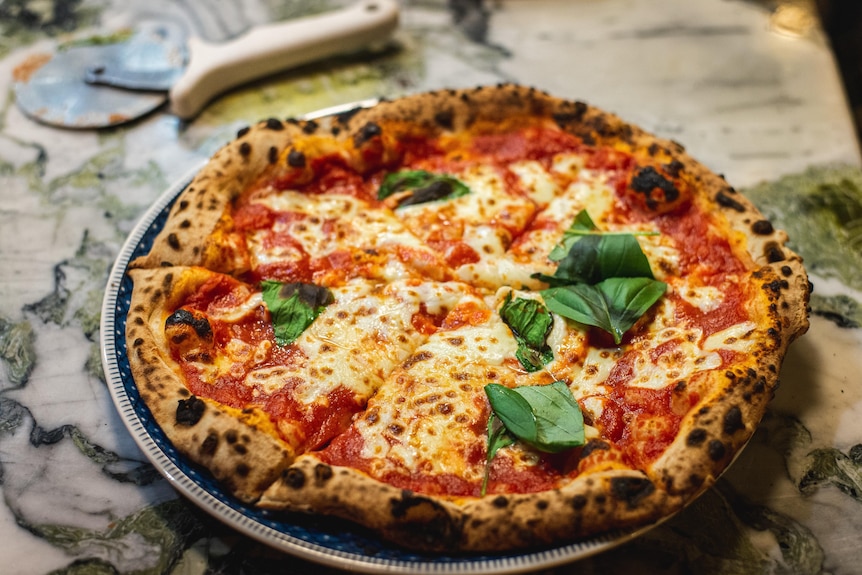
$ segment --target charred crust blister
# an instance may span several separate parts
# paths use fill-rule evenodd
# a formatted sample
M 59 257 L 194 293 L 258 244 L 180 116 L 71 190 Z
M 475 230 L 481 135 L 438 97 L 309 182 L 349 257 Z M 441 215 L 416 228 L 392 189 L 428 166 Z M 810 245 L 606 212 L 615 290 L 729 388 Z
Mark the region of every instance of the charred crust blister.
M 631 508 L 637 507 L 640 502 L 651 495 L 655 490 L 655 486 L 648 478 L 630 477 L 615 477 L 611 479 L 611 492 L 614 497 L 625 502 Z
M 727 192 L 728 190 L 720 191 L 716 194 L 715 199 L 720 206 L 742 213 L 746 211 L 746 209 L 744 205 L 730 196 Z
M 193 395 L 190 399 L 179 399 L 176 411 L 175 420 L 178 425 L 191 427 L 197 424 L 200 420 L 205 412 L 206 406 L 205 402 Z
M 330 466 L 325 464 L 319 463 L 314 467 L 314 471 L 315 485 L 320 486 L 328 482 L 333 476 L 333 470 Z
M 660 173 L 652 166 L 645 166 L 640 169 L 632 179 L 630 186 L 632 190 L 644 196 L 646 206 L 651 209 L 655 209 L 659 206 L 661 202 L 672 203 L 679 199 L 680 195 L 679 191 L 673 183 Z M 656 198 L 655 190 L 662 192 L 661 201 Z
M 216 452 L 218 447 L 219 441 L 218 433 L 210 432 L 201 444 L 200 449 L 200 454 L 207 457 L 212 457 Z
M 270 130 L 279 131 L 284 129 L 284 125 L 282 121 L 276 118 L 270 118 L 265 121 L 264 126 Z
M 200 338 L 209 339 L 213 336 L 212 328 L 206 317 L 197 317 L 191 312 L 185 309 L 179 309 L 170 315 L 165 322 L 165 327 L 170 328 L 175 326 L 186 325 L 191 327 Z
M 707 437 L 707 433 L 705 429 L 701 428 L 695 428 L 690 431 L 686 438 L 686 444 L 691 447 L 695 447 L 699 446 L 703 444 Z
M 299 489 L 305 486 L 306 481 L 306 477 L 304 473 L 301 469 L 291 467 L 283 471 L 282 476 L 283 482 L 289 487 L 293 489 Z
M 373 122 L 368 122 L 359 130 L 354 139 L 354 145 L 358 148 L 370 140 L 381 135 L 382 131 L 381 127 L 377 124 Z
M 759 235 L 770 235 L 775 231 L 770 221 L 766 220 L 758 220 L 751 225 L 751 229 L 754 234 Z
M 740 408 L 734 405 L 729 408 L 724 417 L 722 430 L 727 435 L 732 435 L 737 432 L 745 429 L 742 412 Z
M 295 149 L 291 149 L 287 156 L 287 162 L 288 166 L 295 168 L 304 168 L 306 165 L 306 157 L 304 153 Z

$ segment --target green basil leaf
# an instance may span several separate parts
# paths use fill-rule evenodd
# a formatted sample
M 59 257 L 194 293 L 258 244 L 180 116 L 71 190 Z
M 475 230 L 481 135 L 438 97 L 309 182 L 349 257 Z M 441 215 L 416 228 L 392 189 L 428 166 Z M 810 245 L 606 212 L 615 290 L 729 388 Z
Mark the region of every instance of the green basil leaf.
M 620 343 L 623 335 L 666 292 L 667 284 L 650 278 L 609 278 L 595 285 L 581 284 L 550 288 L 542 291 L 542 296 L 549 310 L 553 312 L 583 324 L 598 327 L 612 335 L 616 344 Z
M 510 388 L 499 384 L 487 384 L 484 389 L 494 412 L 508 430 L 519 439 L 531 443 L 536 440 L 538 433 L 536 419 L 531 406 L 527 400 Z
M 598 228 L 593 221 L 586 210 L 581 210 L 576 216 L 573 222 L 568 229 L 564 233 L 564 237 L 560 244 L 554 247 L 549 255 L 549 259 L 553 261 L 561 261 L 569 251 L 571 247 L 583 234 L 597 232 Z
M 542 303 L 537 300 L 524 298 L 512 299 L 512 292 L 509 292 L 499 312 L 502 319 L 512 331 L 518 345 L 516 356 L 524 368 L 529 372 L 537 371 L 553 360 L 553 352 L 546 342 L 549 333 L 553 325 L 553 317 Z
M 598 235 L 589 236 L 575 237 L 573 242 L 569 244 L 568 250 L 564 257 L 559 261 L 558 267 L 553 276 L 564 284 L 581 283 L 592 284 L 602 280 L 602 249 L 603 237 Z
M 492 412 L 489 418 L 487 428 L 488 444 L 481 493 L 483 497 L 486 493 L 490 470 L 490 465 L 498 450 L 513 444 L 516 440 L 493 412 Z
M 560 380 L 548 385 L 524 386 L 515 388 L 512 390 L 524 397 L 533 408 L 537 429 L 537 439 L 532 445 L 540 450 L 555 453 L 585 444 L 583 416 L 579 406 L 566 384 Z
M 644 277 L 654 279 L 648 260 L 635 236 L 631 234 L 602 235 L 599 250 L 600 281 L 610 278 Z
M 440 200 L 447 200 L 468 194 L 470 190 L 464 183 L 452 176 L 441 174 L 436 174 L 423 170 L 406 170 L 388 174 L 384 179 L 378 191 L 378 199 L 382 200 L 392 195 L 407 192 L 398 202 L 398 207 L 402 207 Z
M 541 451 L 555 453 L 584 444 L 584 434 L 583 417 L 578 404 L 564 382 L 557 381 L 552 384 L 541 386 L 525 386 L 510 388 L 497 384 L 488 384 L 484 388 L 494 413 L 510 433 L 525 443 Z
M 265 279 L 261 284 L 263 300 L 270 312 L 274 330 L 276 343 L 281 346 L 289 345 L 299 337 L 304 331 L 334 299 L 330 290 L 324 287 L 306 283 L 284 283 Z
M 601 232 L 584 209 L 577 215 L 561 241 L 549 254 L 549 259 L 560 262 L 554 276 L 557 279 L 547 282 L 551 285 L 563 285 L 569 283 L 588 283 L 593 284 L 612 277 L 653 277 L 649 263 L 637 240 L 635 235 L 651 235 L 655 232 L 620 233 L 616 232 Z

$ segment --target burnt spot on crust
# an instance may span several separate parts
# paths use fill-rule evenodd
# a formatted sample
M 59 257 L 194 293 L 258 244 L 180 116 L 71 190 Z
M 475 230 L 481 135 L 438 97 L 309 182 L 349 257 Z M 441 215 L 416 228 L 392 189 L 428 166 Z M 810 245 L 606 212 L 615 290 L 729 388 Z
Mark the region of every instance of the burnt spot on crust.
M 493 506 L 501 509 L 507 507 L 509 503 L 509 499 L 503 495 L 499 495 L 492 500 L 492 504 Z
M 707 453 L 710 459 L 717 462 L 723 459 L 727 452 L 727 448 L 723 442 L 717 439 L 712 439 L 707 445 Z
M 731 406 L 725 414 L 723 421 L 723 432 L 727 435 L 732 435 L 736 432 L 745 429 L 741 409 L 737 406 Z
M 191 398 L 178 400 L 175 418 L 178 425 L 186 426 L 190 427 L 196 425 L 202 417 L 206 409 L 206 405 L 204 401 L 193 395 Z
M 243 137 L 249 133 L 251 128 L 248 126 L 244 126 L 246 127 L 241 128 L 237 131 L 236 138 L 238 139 Z
M 581 121 L 588 109 L 588 106 L 584 102 L 576 101 L 567 106 L 567 109 L 553 114 L 553 120 L 563 129 L 570 125 Z
M 167 243 L 173 250 L 178 251 L 181 249 L 181 244 L 178 237 L 175 233 L 169 233 L 167 237 Z
M 287 156 L 287 163 L 290 167 L 299 168 L 304 168 L 306 165 L 306 157 L 304 153 L 295 149 L 291 149 Z
M 654 485 L 648 478 L 630 477 L 615 477 L 611 479 L 611 493 L 615 498 L 626 502 L 629 508 L 634 508 L 644 499 L 650 496 L 656 490 Z
M 250 156 L 252 148 L 251 144 L 248 142 L 242 142 L 239 146 L 238 150 L 240 155 L 245 158 L 247 158 Z
M 214 432 L 210 432 L 201 444 L 200 449 L 200 454 L 206 457 L 212 457 L 217 450 L 219 442 L 218 434 Z
M 278 131 L 284 129 L 284 125 L 282 121 L 276 118 L 268 118 L 264 124 L 267 129 L 272 130 Z
M 391 517 L 396 520 L 398 537 L 407 544 L 411 544 L 426 548 L 443 548 L 456 544 L 459 534 L 458 526 L 444 507 L 437 502 L 425 497 L 419 496 L 410 491 L 404 490 L 399 498 L 392 498 L 390 506 Z
M 571 505 L 574 510 L 578 511 L 582 510 L 586 506 L 588 502 L 587 498 L 583 495 L 575 495 L 571 500 Z
M 318 122 L 312 120 L 308 120 L 302 127 L 302 132 L 307 135 L 312 134 L 318 130 L 319 126 Z
M 382 130 L 379 125 L 373 122 L 368 122 L 359 130 L 354 139 L 354 143 L 356 147 L 359 147 L 368 141 L 382 134 Z
M 239 463 L 235 468 L 235 472 L 237 476 L 242 477 L 246 477 L 250 474 L 251 470 L 247 463 Z
M 769 263 L 774 263 L 786 260 L 785 259 L 785 255 L 781 247 L 778 243 L 774 242 L 768 242 L 764 248 L 764 254 L 766 258 Z
M 452 130 L 454 126 L 454 112 L 451 108 L 446 110 L 441 110 L 436 112 L 434 116 L 434 122 L 439 126 L 447 130 Z
M 277 147 L 273 146 L 271 146 L 268 151 L 268 160 L 270 164 L 274 164 L 277 162 L 279 153 Z
M 179 309 L 173 313 L 166 319 L 165 324 L 166 329 L 177 326 L 190 326 L 200 338 L 209 339 L 213 336 L 212 328 L 207 318 L 203 316 L 197 317 L 191 312 L 185 309 Z
M 691 447 L 696 447 L 702 444 L 706 440 L 707 434 L 706 430 L 702 428 L 696 428 L 690 431 L 686 439 L 686 444 Z
M 774 232 L 774 228 L 769 220 L 758 220 L 751 225 L 751 229 L 754 234 L 759 235 L 769 235 Z
M 715 197 L 716 202 L 721 206 L 741 213 L 745 211 L 745 206 L 734 198 L 730 197 L 726 191 L 719 191 Z M 732 191 L 732 189 L 728 189 L 727 191 Z
M 673 183 L 662 175 L 653 166 L 647 166 L 640 169 L 632 179 L 630 186 L 632 190 L 640 194 L 643 194 L 646 207 L 651 210 L 655 210 L 659 208 L 661 204 L 669 204 L 678 200 L 680 195 L 679 191 Z M 656 194 L 657 189 L 661 194 Z
M 664 165 L 663 168 L 668 175 L 675 178 L 679 177 L 685 166 L 681 161 L 675 159 L 670 162 Z
M 329 481 L 333 476 L 333 472 L 332 468 L 328 465 L 322 463 L 318 463 L 314 468 L 314 477 L 316 486 L 321 486 Z
M 296 489 L 302 488 L 306 482 L 306 477 L 303 471 L 300 469 L 291 467 L 282 472 L 282 481 L 289 487 Z

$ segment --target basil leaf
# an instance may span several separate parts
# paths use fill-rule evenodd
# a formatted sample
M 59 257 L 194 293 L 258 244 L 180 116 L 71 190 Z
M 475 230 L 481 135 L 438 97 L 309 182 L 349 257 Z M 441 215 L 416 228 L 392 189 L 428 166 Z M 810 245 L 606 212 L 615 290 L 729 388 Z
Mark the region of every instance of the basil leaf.
M 551 453 L 555 453 L 584 444 L 584 434 L 583 417 L 578 405 L 565 383 L 560 380 L 549 385 L 529 386 L 510 388 L 497 384 L 487 384 L 484 389 L 494 412 L 509 432 L 523 442 L 539 450 Z
M 666 292 L 667 284 L 650 278 L 609 278 L 595 285 L 581 284 L 549 288 L 541 292 L 544 301 L 550 311 L 583 324 L 594 326 L 604 330 L 613 336 L 615 344 L 620 344 L 623 334 Z
M 600 281 L 610 278 L 617 278 L 640 277 L 654 279 L 648 260 L 635 236 L 631 234 L 602 235 L 599 250 Z
M 549 254 L 549 258 L 553 261 L 561 261 L 569 251 L 573 243 L 580 239 L 583 233 L 596 232 L 598 228 L 593 221 L 586 210 L 581 210 L 576 216 L 569 229 L 565 231 L 563 239 L 559 245 L 555 246 Z
M 565 231 L 563 239 L 549 254 L 549 259 L 560 262 L 554 275 L 556 279 L 549 282 L 552 286 L 567 283 L 587 283 L 594 284 L 611 277 L 653 277 L 649 263 L 637 240 L 636 235 L 654 234 L 654 232 L 621 233 L 600 231 L 585 210 L 581 210 L 576 216 L 569 229 Z
M 314 284 L 300 283 L 284 283 L 265 279 L 261 284 L 263 300 L 270 312 L 274 330 L 276 343 L 281 346 L 288 345 L 297 339 L 304 331 L 334 299 L 329 289 Z
M 560 380 L 548 385 L 525 386 L 514 388 L 513 391 L 523 396 L 533 408 L 537 429 L 537 439 L 532 445 L 540 450 L 555 453 L 583 445 L 585 441 L 584 432 L 583 416 L 579 406 L 566 384 Z
M 568 251 L 559 262 L 558 267 L 554 274 L 555 278 L 565 284 L 578 283 L 596 283 L 602 279 L 602 270 L 601 263 L 603 238 L 599 234 L 581 237 L 576 237 L 574 242 L 570 243 Z
M 493 411 L 507 429 L 518 438 L 528 443 L 536 441 L 538 434 L 536 419 L 532 407 L 526 399 L 512 389 L 499 384 L 488 384 L 484 388 Z
M 414 205 L 439 200 L 447 200 L 468 194 L 470 190 L 464 183 L 452 176 L 441 174 L 436 174 L 423 170 L 407 170 L 388 174 L 384 179 L 378 191 L 378 200 L 382 200 L 395 194 L 410 192 L 398 200 L 398 207 Z
M 515 439 L 501 422 L 497 416 L 492 412 L 489 418 L 487 428 L 488 443 L 486 459 L 481 490 L 481 495 L 485 496 L 489 478 L 491 462 L 499 449 L 512 445 L 515 441 Z
M 512 299 L 512 292 L 509 292 L 499 312 L 502 319 L 512 331 L 518 345 L 516 356 L 524 368 L 529 372 L 535 372 L 554 359 L 553 352 L 546 342 L 547 337 L 553 325 L 553 317 L 542 303 L 534 299 L 520 298 Z

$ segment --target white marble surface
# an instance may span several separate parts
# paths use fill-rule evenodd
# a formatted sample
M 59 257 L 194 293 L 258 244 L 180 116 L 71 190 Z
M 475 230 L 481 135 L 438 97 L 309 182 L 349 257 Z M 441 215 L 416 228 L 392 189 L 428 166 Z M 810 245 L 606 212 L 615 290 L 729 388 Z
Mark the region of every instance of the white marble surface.
M 186 573 L 294 570 L 309 573 L 311 566 L 287 557 L 273 556 L 193 509 L 146 463 L 115 413 L 100 371 L 98 317 L 107 271 L 134 222 L 161 192 L 231 138 L 238 128 L 264 117 L 286 117 L 353 100 L 440 88 L 513 81 L 533 85 L 561 96 L 588 101 L 682 144 L 696 157 L 740 188 L 826 164 L 860 165 L 860 154 L 832 55 L 815 21 L 794 37 L 775 33 L 771 3 L 735 0 L 503 0 L 492 2 L 405 1 L 396 47 L 376 57 L 339 59 L 270 78 L 217 99 L 196 121 L 185 124 L 161 110 L 130 126 L 99 132 L 67 131 L 37 124 L 18 111 L 10 89 L 12 70 L 33 54 L 53 50 L 60 42 L 114 30 L 144 15 L 158 14 L 188 22 L 210 40 L 224 39 L 257 22 L 296 15 L 315 6 L 310 0 L 215 1 L 41 2 L 0 3 L 0 297 L 0 573 L 153 572 Z M 862 442 L 860 332 L 814 316 L 810 333 L 792 347 L 768 421 L 719 487 L 686 513 L 641 542 L 605 557 L 555 569 L 553 573 L 656 570 L 674 551 L 684 551 L 672 566 L 676 571 L 854 573 L 862 559 L 857 540 L 862 527 L 862 501 L 848 492 L 862 485 L 851 449 Z M 845 486 L 825 480 L 804 494 L 800 489 L 817 448 L 844 454 Z M 704 536 L 700 512 L 732 509 L 720 518 L 719 532 Z M 860 294 L 843 282 L 815 277 L 815 284 L 857 298 Z M 780 537 L 788 532 L 804 543 L 791 545 Z M 726 542 L 723 529 L 744 539 Z M 795 432 L 802 440 L 784 441 Z

